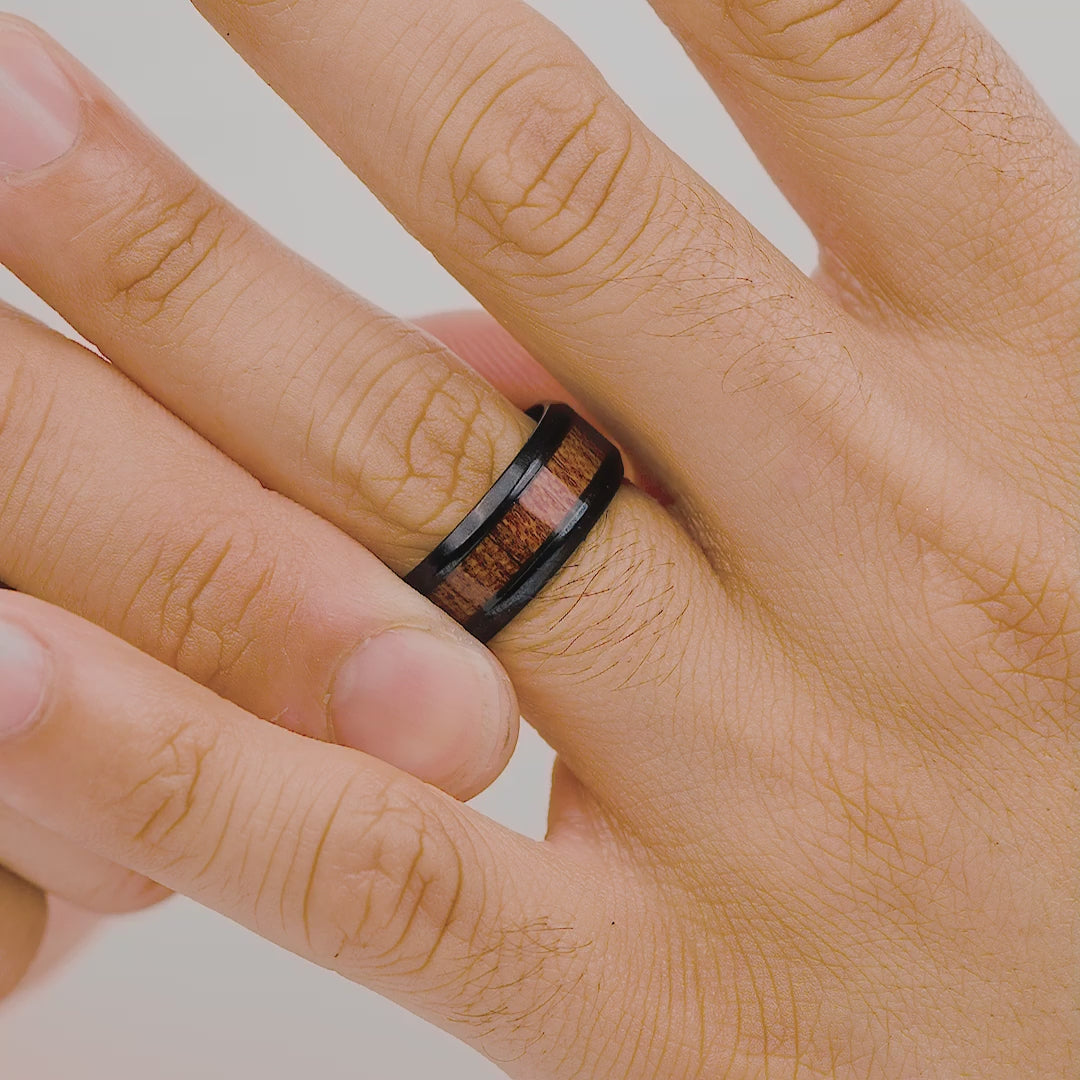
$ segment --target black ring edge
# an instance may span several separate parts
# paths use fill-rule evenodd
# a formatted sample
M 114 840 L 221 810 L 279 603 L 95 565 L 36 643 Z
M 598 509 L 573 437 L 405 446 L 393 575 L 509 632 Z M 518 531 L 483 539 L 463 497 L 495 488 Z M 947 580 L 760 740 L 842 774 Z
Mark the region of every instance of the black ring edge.
M 496 526 L 536 474 L 550 459 L 565 439 L 576 419 L 575 411 L 564 403 L 533 406 L 526 414 L 537 419 L 537 425 L 511 463 L 474 507 L 446 538 L 404 578 L 405 583 L 425 596 L 430 596 L 442 581 L 463 561 Z
M 578 549 L 609 507 L 620 489 L 624 478 L 624 465 L 620 451 L 609 443 L 609 451 L 580 497 L 578 506 L 542 544 L 509 584 L 463 624 L 464 628 L 485 645 L 535 598 Z

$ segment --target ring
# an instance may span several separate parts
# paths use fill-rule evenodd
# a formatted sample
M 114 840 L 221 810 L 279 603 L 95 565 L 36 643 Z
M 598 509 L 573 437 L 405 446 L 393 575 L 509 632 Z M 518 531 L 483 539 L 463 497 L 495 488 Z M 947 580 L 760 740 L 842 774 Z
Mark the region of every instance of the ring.
M 624 472 L 619 450 L 566 404 L 548 404 L 526 410 L 538 424 L 512 462 L 464 519 L 404 580 L 437 605 L 483 643 L 489 641 L 532 600 L 571 557 L 607 509 L 621 485 Z

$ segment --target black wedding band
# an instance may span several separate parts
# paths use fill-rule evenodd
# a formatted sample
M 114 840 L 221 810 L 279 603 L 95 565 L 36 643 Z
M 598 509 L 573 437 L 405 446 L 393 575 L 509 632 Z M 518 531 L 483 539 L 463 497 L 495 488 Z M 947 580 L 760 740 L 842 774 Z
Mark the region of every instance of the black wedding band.
M 483 643 L 488 641 L 507 625 L 544 587 L 575 552 L 614 499 L 623 478 L 623 461 L 617 448 L 566 404 L 536 405 L 527 414 L 539 422 L 517 456 L 476 506 L 437 548 L 405 577 L 405 582 L 433 601 Z

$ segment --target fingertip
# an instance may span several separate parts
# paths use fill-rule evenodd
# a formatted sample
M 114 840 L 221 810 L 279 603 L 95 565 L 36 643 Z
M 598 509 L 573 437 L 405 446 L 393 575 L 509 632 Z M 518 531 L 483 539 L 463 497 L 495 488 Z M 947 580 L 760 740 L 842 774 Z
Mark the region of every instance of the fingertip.
M 492 655 L 477 644 L 465 643 L 422 628 L 392 627 L 361 643 L 339 668 L 330 697 L 331 728 L 336 742 L 375 756 L 461 799 L 470 798 L 488 786 L 504 768 L 516 743 L 518 726 L 516 698 L 508 677 Z
M 0 176 L 7 178 L 35 172 L 64 156 L 77 142 L 81 128 L 82 96 L 80 89 L 60 64 L 66 53 L 40 29 L 23 19 L 2 15 L 0 19 Z

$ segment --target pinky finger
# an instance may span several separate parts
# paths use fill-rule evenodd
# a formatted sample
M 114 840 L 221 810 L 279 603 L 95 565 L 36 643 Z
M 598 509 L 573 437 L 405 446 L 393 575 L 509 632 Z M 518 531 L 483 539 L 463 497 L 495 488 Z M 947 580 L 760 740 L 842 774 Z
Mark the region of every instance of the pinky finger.
M 42 944 L 48 917 L 48 905 L 44 894 L 37 888 L 6 869 L 0 867 L 0 999 L 8 997 L 26 977 Z

